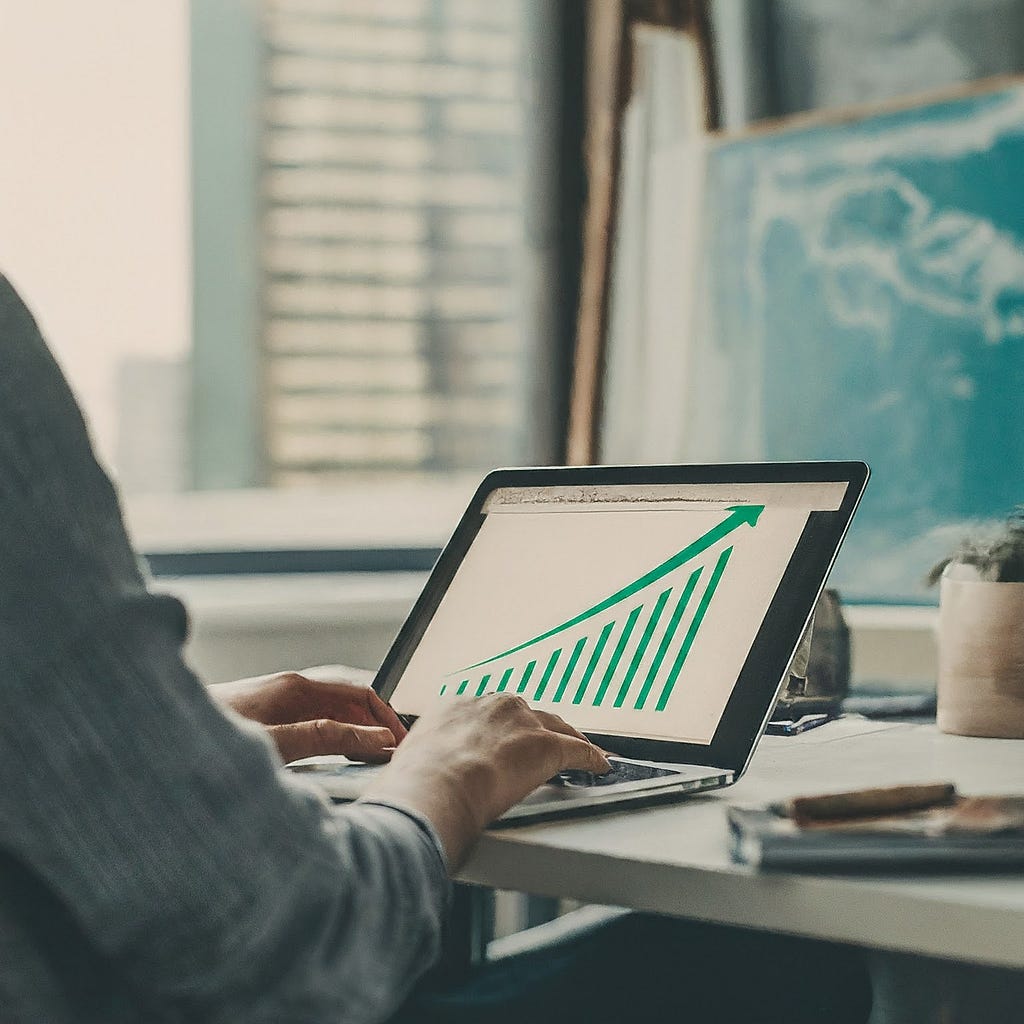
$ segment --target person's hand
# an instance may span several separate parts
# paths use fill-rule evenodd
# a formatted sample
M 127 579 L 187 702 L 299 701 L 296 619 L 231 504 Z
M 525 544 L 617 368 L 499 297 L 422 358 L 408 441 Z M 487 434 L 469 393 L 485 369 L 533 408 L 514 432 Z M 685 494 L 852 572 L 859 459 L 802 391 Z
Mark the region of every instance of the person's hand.
M 446 700 L 418 719 L 415 728 L 397 750 L 389 766 L 370 787 L 365 797 L 386 800 L 423 814 L 435 826 L 453 868 L 461 863 L 469 847 L 485 827 L 538 786 L 560 772 L 575 769 L 605 774 L 611 767 L 603 752 L 556 715 L 532 710 L 523 698 L 505 693 L 476 698 Z
M 394 749 L 405 737 L 407 731 L 393 711 L 367 684 L 371 673 L 340 667 L 324 667 L 296 672 L 285 672 L 209 686 L 211 696 L 243 716 L 264 725 L 285 762 L 315 755 L 340 754 L 356 760 L 379 763 L 389 760 Z

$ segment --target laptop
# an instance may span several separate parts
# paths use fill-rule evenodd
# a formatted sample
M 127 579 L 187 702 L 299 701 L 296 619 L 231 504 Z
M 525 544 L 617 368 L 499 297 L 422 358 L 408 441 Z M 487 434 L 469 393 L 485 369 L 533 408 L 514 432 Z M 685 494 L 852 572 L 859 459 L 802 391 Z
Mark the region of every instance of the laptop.
M 668 801 L 734 783 L 743 774 L 759 740 L 868 480 L 868 467 L 862 462 L 503 469 L 488 474 L 475 494 L 375 678 L 374 689 L 410 724 L 439 701 L 477 699 L 496 692 L 517 693 L 533 707 L 556 713 L 612 755 L 613 770 L 604 776 L 568 771 L 537 789 L 494 824 L 505 825 Z M 321 759 L 291 767 L 338 800 L 357 799 L 379 767 Z

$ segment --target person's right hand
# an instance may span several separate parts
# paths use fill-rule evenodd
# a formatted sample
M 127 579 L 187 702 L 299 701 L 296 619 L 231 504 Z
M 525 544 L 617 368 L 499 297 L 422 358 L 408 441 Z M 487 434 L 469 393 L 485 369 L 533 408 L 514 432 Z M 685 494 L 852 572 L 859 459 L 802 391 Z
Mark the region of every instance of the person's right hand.
M 368 791 L 365 797 L 387 800 L 424 814 L 436 828 L 453 869 L 461 863 L 471 845 L 485 827 L 538 786 L 560 772 L 573 769 L 605 774 L 611 767 L 603 752 L 555 714 L 532 710 L 523 698 L 503 693 L 483 697 L 448 700 L 421 717 L 394 754 L 391 762 Z

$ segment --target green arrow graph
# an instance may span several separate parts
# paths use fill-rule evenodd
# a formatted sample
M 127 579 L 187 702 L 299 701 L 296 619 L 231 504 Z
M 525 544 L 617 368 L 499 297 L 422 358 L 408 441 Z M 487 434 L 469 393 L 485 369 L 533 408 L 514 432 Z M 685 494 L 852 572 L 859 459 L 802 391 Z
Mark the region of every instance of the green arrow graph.
M 612 691 L 614 708 L 625 707 L 641 674 L 640 669 L 649 650 L 654 651 L 631 706 L 643 711 L 665 665 L 669 664 L 668 675 L 653 707 L 657 712 L 665 709 L 732 553 L 732 545 L 721 551 L 709 576 L 704 565 L 698 565 L 687 575 L 681 587 L 666 578 L 700 557 L 743 525 L 755 528 L 764 505 L 737 505 L 725 510 L 729 513 L 722 521 L 667 560 L 598 603 L 553 628 L 486 659 L 452 673 L 440 690 L 442 696 L 457 685 L 456 693 L 484 694 L 489 688 L 519 693 L 538 702 L 546 697 L 555 705 L 569 699 L 575 706 L 587 701 L 600 707 Z M 648 615 L 644 592 L 663 579 L 667 585 L 660 591 Z M 508 661 L 530 648 L 530 660 L 517 675 L 517 665 Z M 619 605 L 629 605 L 629 612 L 617 636 Z M 528 690 L 539 664 L 544 667 L 533 694 Z M 611 652 L 603 672 L 598 670 L 606 649 Z M 680 631 L 683 637 L 673 657 L 669 657 Z M 656 644 L 654 639 L 662 622 L 665 628 Z M 639 636 L 630 656 L 627 652 L 639 630 Z M 621 680 L 616 678 L 621 665 L 627 666 Z M 490 684 L 500 671 L 500 682 L 494 688 Z

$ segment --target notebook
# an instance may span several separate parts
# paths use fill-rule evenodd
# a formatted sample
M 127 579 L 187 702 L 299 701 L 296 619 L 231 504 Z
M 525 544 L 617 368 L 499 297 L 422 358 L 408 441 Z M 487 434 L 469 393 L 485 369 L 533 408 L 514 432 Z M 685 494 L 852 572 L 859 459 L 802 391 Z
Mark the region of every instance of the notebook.
M 534 707 L 558 714 L 614 756 L 609 776 L 569 772 L 547 782 L 501 818 L 497 825 L 661 802 L 736 782 L 749 762 L 868 480 L 868 467 L 859 461 L 813 463 L 505 469 L 487 475 L 455 530 L 373 682 L 376 692 L 411 722 L 440 701 L 477 699 L 496 692 L 516 693 Z M 340 800 L 356 799 L 380 767 L 321 760 L 291 767 Z
M 859 871 L 892 874 L 906 869 L 950 872 L 1018 870 L 1024 866 L 1024 796 L 960 796 L 942 805 L 860 818 L 802 822 L 793 818 L 781 807 L 730 807 L 728 812 L 734 860 L 769 870 L 813 872 Z

